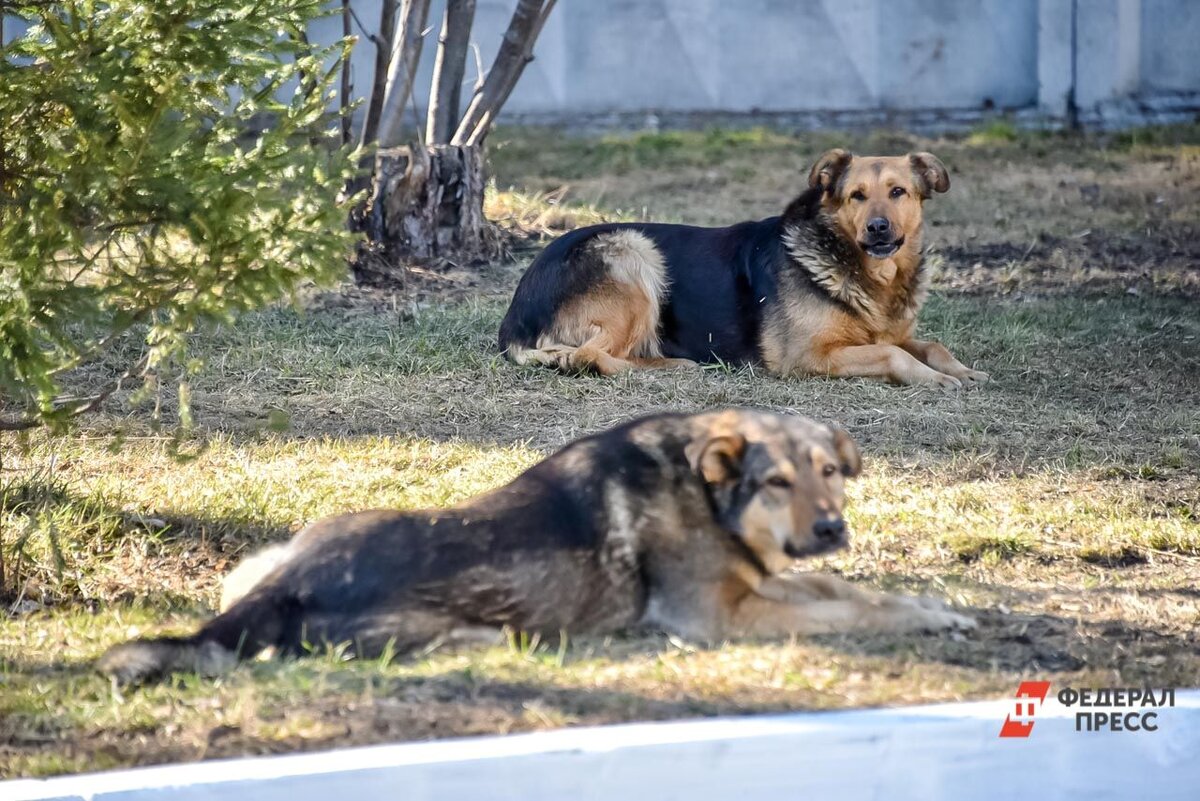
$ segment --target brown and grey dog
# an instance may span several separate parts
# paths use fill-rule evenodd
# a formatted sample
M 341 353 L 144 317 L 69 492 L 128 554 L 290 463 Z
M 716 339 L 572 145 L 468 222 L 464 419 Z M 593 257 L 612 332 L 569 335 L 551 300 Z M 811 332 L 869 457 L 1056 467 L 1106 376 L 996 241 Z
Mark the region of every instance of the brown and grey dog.
M 860 471 L 859 449 L 844 431 L 798 417 L 748 409 L 685 415 L 668 414 L 644 418 L 573 443 L 500 488 L 451 509 L 419 512 L 372 511 L 321 520 L 233 573 L 224 611 L 190 636 L 138 640 L 116 646 L 102 657 L 97 667 L 123 682 L 148 680 L 173 671 L 215 672 L 269 648 L 297 655 L 309 645 L 350 643 L 358 654 L 402 653 L 450 642 L 494 638 L 503 627 L 531 632 L 606 632 L 644 624 L 703 641 L 861 630 L 905 631 L 973 628 L 975 622 L 938 601 L 877 594 L 833 577 L 790 573 L 797 560 L 845 546 L 844 481 Z
M 927 152 L 898 157 L 857 157 L 844 150 L 830 150 L 812 166 L 807 189 L 778 217 L 720 228 L 644 223 L 603 224 L 579 229 L 557 239 L 540 254 L 521 279 L 499 333 L 499 345 L 511 360 L 610 374 L 629 368 L 682 366 L 697 362 L 760 363 L 777 375 L 797 374 L 876 377 L 899 383 L 959 387 L 988 381 L 987 374 L 965 367 L 940 343 L 915 338 L 917 315 L 925 299 L 927 278 L 923 263 L 923 201 L 949 189 L 949 175 L 940 160 Z

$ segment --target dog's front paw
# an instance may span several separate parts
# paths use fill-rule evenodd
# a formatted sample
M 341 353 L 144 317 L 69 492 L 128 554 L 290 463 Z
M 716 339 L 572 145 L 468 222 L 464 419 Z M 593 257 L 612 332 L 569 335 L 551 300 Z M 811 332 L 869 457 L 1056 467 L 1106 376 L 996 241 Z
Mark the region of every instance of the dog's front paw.
M 887 606 L 902 608 L 935 611 L 944 611 L 950 608 L 947 602 L 939 598 L 930 596 L 886 595 L 883 602 Z
M 967 370 L 960 378 L 965 385 L 970 386 L 980 386 L 984 384 L 989 383 L 991 379 L 989 374 L 981 371 L 971 370 Z
M 962 389 L 963 382 L 953 376 L 938 372 L 932 370 L 932 374 L 928 380 L 929 385 L 940 387 L 944 389 Z
M 947 609 L 939 610 L 925 609 L 921 619 L 921 629 L 932 632 L 945 631 L 972 631 L 978 627 L 976 620 L 970 617 Z

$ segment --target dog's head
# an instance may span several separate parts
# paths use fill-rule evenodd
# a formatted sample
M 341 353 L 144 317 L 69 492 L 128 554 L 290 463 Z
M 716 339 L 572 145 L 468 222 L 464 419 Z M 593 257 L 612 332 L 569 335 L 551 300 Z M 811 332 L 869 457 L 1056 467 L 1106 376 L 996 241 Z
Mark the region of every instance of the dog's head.
M 858 157 L 843 149 L 834 149 L 823 154 L 811 168 L 808 185 L 822 190 L 822 204 L 830 211 L 842 233 L 870 258 L 887 259 L 896 254 L 905 243 L 919 238 L 922 222 L 922 203 L 935 192 L 945 193 L 951 185 L 946 168 L 936 156 L 924 151 L 899 157 Z
M 796 559 L 835 550 L 847 545 L 847 531 L 843 516 L 845 479 L 856 476 L 862 466 L 858 447 L 844 430 L 798 417 L 772 414 L 727 412 L 717 416 L 687 447 L 686 454 L 693 469 L 707 487 L 717 521 L 725 529 L 741 540 L 768 572 L 777 573 L 789 568 Z

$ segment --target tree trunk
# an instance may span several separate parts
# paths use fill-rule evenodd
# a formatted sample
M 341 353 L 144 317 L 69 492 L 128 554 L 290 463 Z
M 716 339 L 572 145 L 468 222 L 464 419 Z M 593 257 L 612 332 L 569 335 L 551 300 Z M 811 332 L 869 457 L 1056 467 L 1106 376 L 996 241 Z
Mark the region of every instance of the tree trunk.
M 495 234 L 484 218 L 483 203 L 485 185 L 483 148 L 473 146 L 415 144 L 382 150 L 376 153 L 371 204 L 363 220 L 368 240 L 361 248 L 354 267 L 356 277 L 361 283 L 403 283 L 408 264 L 452 261 L 458 265 L 494 258 L 497 245 Z
M 351 60 L 348 56 L 341 65 L 339 93 L 339 102 L 341 141 L 343 145 L 347 145 L 351 142 L 352 134 L 352 119 L 350 113 L 353 91 L 351 69 Z M 344 39 L 349 39 L 352 34 L 350 0 L 342 0 L 342 20 L 343 26 L 342 33 Z
M 471 30 L 476 6 L 476 0 L 448 0 L 436 55 L 427 119 L 426 142 L 430 144 L 443 144 L 448 142 L 453 132 L 453 125 L 459 118 L 459 105 Z
M 534 44 L 556 0 L 518 0 L 509 26 L 501 42 L 499 50 L 486 79 L 473 97 L 451 141 L 455 145 L 480 145 L 490 130 L 501 108 L 516 84 L 527 63 L 532 60 Z
M 375 141 L 387 83 L 388 67 L 393 54 L 397 5 L 397 0 L 383 0 L 381 7 L 379 33 L 371 38 L 376 48 L 371 87 L 360 138 L 360 147 L 365 148 Z
M 388 68 L 386 84 L 376 137 L 377 144 L 384 149 L 399 146 L 403 140 L 403 117 L 412 91 L 412 87 L 424 40 L 426 22 L 431 0 L 402 0 L 399 23 L 393 42 L 393 51 Z M 424 131 L 418 131 L 417 136 L 421 135 Z
M 384 84 L 380 85 L 378 66 L 361 145 L 377 145 L 367 199 L 351 213 L 351 226 L 367 235 L 354 261 L 354 274 L 361 283 L 404 283 L 409 264 L 450 263 L 460 265 L 492 260 L 501 255 L 503 236 L 483 216 L 484 182 L 483 142 L 526 65 L 532 60 L 534 43 L 557 0 L 518 0 L 498 53 L 486 78 L 480 81 L 461 120 L 455 120 L 476 0 L 447 0 L 427 118 L 409 137 L 402 122 L 412 91 L 413 77 L 421 52 L 431 0 L 384 0 L 384 17 L 389 5 L 399 10 Z M 417 143 L 404 145 L 406 135 Z

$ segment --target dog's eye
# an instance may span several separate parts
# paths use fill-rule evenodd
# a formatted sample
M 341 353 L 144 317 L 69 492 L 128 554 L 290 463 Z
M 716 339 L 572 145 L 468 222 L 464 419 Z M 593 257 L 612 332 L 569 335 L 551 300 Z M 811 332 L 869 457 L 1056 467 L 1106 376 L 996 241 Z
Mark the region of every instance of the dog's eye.
M 834 475 L 838 470 L 836 466 L 832 464 L 827 464 L 823 466 L 822 471 L 823 476 L 828 478 Z
M 774 475 L 767 478 L 765 482 L 767 486 L 778 488 L 791 488 L 791 482 L 782 475 Z
M 859 190 L 854 190 L 850 195 L 850 199 L 856 201 L 860 202 L 865 200 L 866 198 L 865 194 Z
M 897 186 L 892 189 L 889 194 L 890 198 L 895 199 L 902 197 L 908 193 L 903 187 Z

